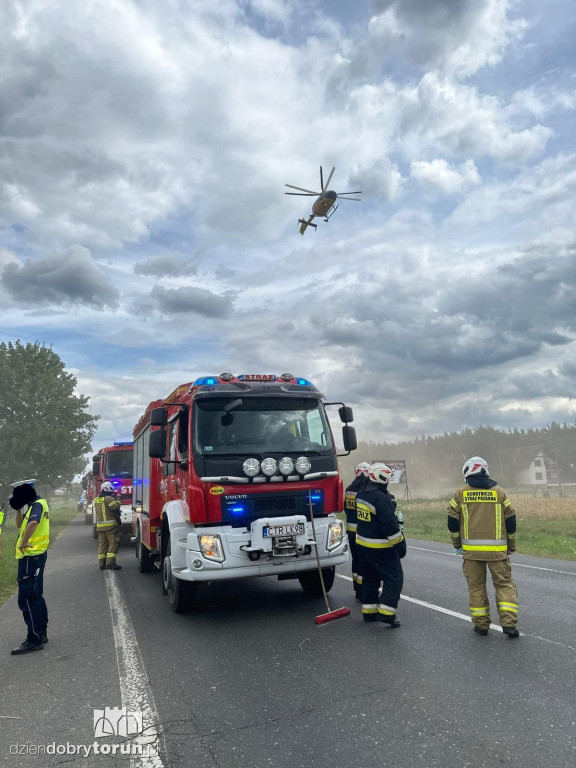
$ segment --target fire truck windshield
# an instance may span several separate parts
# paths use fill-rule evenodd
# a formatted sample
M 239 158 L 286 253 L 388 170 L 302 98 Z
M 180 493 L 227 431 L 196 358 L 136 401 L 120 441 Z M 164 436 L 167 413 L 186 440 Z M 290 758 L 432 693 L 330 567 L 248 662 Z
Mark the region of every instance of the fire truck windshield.
M 196 454 L 206 456 L 245 455 L 277 452 L 329 454 L 334 452 L 333 441 L 323 407 L 316 398 L 262 398 L 245 396 L 239 402 L 237 398 L 221 398 L 199 399 L 195 401 L 194 440 Z M 225 410 L 226 404 L 232 404 L 231 408 Z
M 106 466 L 105 477 L 128 478 L 132 478 L 133 470 L 133 450 L 117 450 L 108 452 L 106 456 Z

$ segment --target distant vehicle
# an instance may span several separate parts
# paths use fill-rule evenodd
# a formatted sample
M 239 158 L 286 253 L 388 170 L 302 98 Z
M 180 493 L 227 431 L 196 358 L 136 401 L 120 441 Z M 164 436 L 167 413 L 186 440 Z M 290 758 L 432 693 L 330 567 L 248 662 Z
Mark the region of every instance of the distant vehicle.
M 322 166 L 320 166 L 320 170 L 321 192 L 313 191 L 288 184 L 284 185 L 301 191 L 295 193 L 289 192 L 285 193 L 286 195 L 305 196 L 316 196 L 317 198 L 312 207 L 312 213 L 307 220 L 299 218 L 298 222 L 301 226 L 299 231 L 302 236 L 308 226 L 317 227 L 312 221 L 314 217 L 323 217 L 327 223 L 338 207 L 337 199 L 361 201 L 360 198 L 349 197 L 349 195 L 362 194 L 361 191 L 354 192 L 340 193 L 327 189 L 334 173 L 336 167 L 333 167 L 325 186 L 323 180 L 323 175 Z
M 79 514 L 80 513 L 84 513 L 86 512 L 87 502 L 87 495 L 86 490 L 84 490 L 78 500 L 77 506 Z

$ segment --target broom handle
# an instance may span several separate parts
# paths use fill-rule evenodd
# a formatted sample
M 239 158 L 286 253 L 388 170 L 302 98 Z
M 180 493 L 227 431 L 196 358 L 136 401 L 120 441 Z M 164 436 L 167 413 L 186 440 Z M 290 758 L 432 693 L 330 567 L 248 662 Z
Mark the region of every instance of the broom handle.
M 326 591 L 322 572 L 318 550 L 318 542 L 316 534 L 314 519 L 311 496 L 311 491 L 309 491 L 308 496 L 310 515 L 313 537 L 315 541 L 315 551 L 321 586 L 328 614 L 331 611 Z

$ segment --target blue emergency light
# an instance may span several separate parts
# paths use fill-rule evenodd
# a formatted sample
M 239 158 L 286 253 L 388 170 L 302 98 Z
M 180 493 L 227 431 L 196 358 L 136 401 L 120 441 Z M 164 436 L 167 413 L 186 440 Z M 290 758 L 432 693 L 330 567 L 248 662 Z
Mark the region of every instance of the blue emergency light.
M 212 386 L 218 383 L 218 377 L 202 377 L 195 380 L 193 386 Z

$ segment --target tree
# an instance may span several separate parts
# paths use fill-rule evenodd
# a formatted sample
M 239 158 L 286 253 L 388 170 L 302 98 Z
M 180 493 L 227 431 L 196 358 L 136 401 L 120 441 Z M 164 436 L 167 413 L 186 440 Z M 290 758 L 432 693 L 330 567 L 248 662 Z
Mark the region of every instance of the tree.
M 87 412 L 89 398 L 75 393 L 77 379 L 65 370 L 64 364 L 56 353 L 38 342 L 24 345 L 18 341 L 0 344 L 0 483 L 3 501 L 11 482 L 34 477 L 43 492 L 57 487 L 83 470 L 99 417 L 91 415 Z

